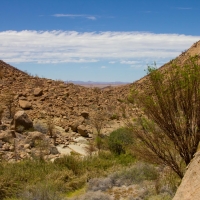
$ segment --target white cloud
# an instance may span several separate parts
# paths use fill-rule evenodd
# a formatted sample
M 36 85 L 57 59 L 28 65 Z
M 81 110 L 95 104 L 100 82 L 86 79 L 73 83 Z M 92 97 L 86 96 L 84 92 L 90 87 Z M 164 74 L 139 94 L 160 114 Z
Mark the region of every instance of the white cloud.
M 108 68 L 105 66 L 101 66 L 102 69 Z
M 109 61 L 109 64 L 115 64 L 117 62 L 115 61 Z
M 85 18 L 92 20 L 96 20 L 96 17 L 92 16 L 89 16 Z
M 87 15 L 73 14 L 55 14 L 51 16 L 58 17 L 66 17 L 75 18 L 79 17 L 86 18 L 92 20 L 96 20 L 96 17 L 94 16 Z
M 124 60 L 119 63 L 124 64 L 130 64 L 128 65 L 136 64 L 139 62 L 137 61 L 132 61 L 128 60 Z
M 157 34 L 145 32 L 86 32 L 64 31 L 33 31 L 26 30 L 22 31 L 6 31 L 0 32 L 0 58 L 7 62 L 17 62 L 19 63 L 24 62 L 47 63 L 71 63 L 69 62 L 83 63 L 96 62 L 106 60 L 112 62 L 123 62 L 127 64 L 136 64 L 135 61 L 145 60 L 146 63 L 154 61 L 162 62 L 176 57 L 184 50 L 189 48 L 196 41 L 200 40 L 200 36 L 196 36 L 172 34 Z

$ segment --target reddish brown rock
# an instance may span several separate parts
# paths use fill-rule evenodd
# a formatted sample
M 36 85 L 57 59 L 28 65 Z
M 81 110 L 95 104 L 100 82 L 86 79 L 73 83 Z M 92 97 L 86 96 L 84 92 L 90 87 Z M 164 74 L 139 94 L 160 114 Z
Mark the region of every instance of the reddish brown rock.
M 31 103 L 25 100 L 19 100 L 19 106 L 23 109 L 27 110 L 32 108 L 32 107 Z
M 27 114 L 26 115 L 25 111 L 19 111 L 15 114 L 14 119 L 14 126 L 16 131 L 19 132 L 23 132 L 21 131 L 27 130 L 33 128 L 33 123 L 29 118 Z
M 35 97 L 43 95 L 43 90 L 40 88 L 36 88 L 34 91 L 34 96 L 37 96 Z

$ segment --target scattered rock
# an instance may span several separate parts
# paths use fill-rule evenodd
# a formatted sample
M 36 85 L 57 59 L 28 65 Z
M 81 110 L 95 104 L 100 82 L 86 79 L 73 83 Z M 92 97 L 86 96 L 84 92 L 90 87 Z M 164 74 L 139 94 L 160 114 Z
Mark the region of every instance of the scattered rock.
M 85 126 L 83 125 L 79 125 L 77 128 L 79 134 L 84 137 L 88 137 L 88 132 Z
M 50 149 L 50 153 L 54 155 L 59 154 L 59 153 L 58 149 L 54 146 L 51 146 Z
M 24 132 L 22 131 L 27 130 L 33 128 L 33 123 L 29 118 L 27 114 L 26 115 L 25 111 L 18 111 L 14 116 L 14 126 L 16 131 L 19 132 Z
M 86 120 L 89 116 L 89 112 L 85 111 L 83 111 L 82 113 L 81 111 L 81 116 L 83 116 Z
M 23 100 L 19 100 L 19 106 L 23 109 L 27 110 L 32 108 L 32 106 L 30 102 Z
M 36 96 L 37 97 L 42 95 L 43 94 L 43 90 L 40 88 L 36 88 L 34 91 L 34 96 Z
M 6 131 L 1 131 L 0 134 L 0 140 L 4 142 L 12 143 L 14 138 L 15 138 L 12 132 L 13 131 L 8 131 L 10 130 Z

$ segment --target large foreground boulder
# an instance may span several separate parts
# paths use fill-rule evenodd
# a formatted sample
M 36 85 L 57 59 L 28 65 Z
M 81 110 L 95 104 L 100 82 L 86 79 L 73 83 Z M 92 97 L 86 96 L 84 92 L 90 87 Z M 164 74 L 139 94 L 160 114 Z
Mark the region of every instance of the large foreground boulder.
M 185 174 L 173 200 L 199 200 L 200 198 L 200 160 L 200 152 L 197 152 L 195 156 L 189 165 L 187 170 Z
M 15 131 L 20 132 L 24 132 L 22 131 L 27 130 L 33 128 L 33 123 L 29 118 L 27 114 L 26 115 L 25 111 L 19 111 L 15 114 L 14 119 L 14 125 Z

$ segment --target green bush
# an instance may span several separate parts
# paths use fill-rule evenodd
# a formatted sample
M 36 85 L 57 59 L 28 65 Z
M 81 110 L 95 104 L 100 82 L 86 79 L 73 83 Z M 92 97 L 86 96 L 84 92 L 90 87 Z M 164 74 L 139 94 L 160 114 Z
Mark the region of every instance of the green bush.
M 129 145 L 131 145 L 133 141 L 132 133 L 129 129 L 125 128 L 121 128 L 116 130 L 112 132 L 108 138 L 108 146 L 111 152 L 115 153 L 115 154 L 119 155 L 123 153 L 126 153 L 126 151 Z
M 81 162 L 79 157 L 74 155 L 66 155 L 62 157 L 55 160 L 55 164 L 59 166 L 66 167 L 70 170 L 72 170 L 75 175 L 77 175 L 81 173 L 83 169 L 82 162 Z

